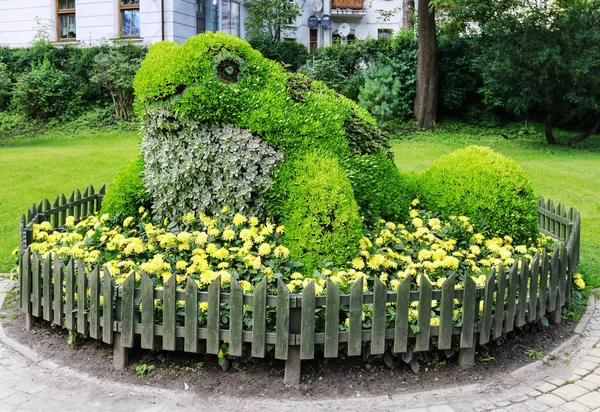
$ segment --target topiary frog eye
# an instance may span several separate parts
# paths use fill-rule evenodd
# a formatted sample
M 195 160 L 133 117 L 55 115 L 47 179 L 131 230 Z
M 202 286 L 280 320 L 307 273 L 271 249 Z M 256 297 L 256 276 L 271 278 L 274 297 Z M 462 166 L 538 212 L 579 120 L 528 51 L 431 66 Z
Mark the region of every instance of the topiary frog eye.
M 213 61 L 216 71 L 216 75 L 219 80 L 224 83 L 236 83 L 241 80 L 244 71 L 247 65 L 243 59 L 227 51 L 219 52 L 214 58 Z
M 233 60 L 223 60 L 218 64 L 217 69 L 217 76 L 222 82 L 229 83 L 234 83 L 238 81 L 238 76 L 240 72 L 240 67 L 237 61 Z

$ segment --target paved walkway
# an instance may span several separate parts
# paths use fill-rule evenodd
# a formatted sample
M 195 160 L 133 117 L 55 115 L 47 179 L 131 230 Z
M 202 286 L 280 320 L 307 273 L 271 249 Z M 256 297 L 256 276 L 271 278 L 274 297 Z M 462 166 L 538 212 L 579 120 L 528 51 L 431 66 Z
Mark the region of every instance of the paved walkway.
M 50 361 L 41 359 L 34 353 L 6 337 L 0 327 L 0 411 L 77 411 L 93 408 L 115 411 L 175 411 L 184 410 L 223 411 L 231 410 L 298 411 L 336 410 L 353 411 L 419 411 L 444 412 L 493 411 L 600 411 L 600 301 L 593 302 L 587 314 L 590 323 L 582 322 L 575 336 L 544 359 L 520 369 L 493 383 L 467 385 L 459 388 L 381 397 L 364 396 L 355 398 L 312 401 L 302 399 L 281 401 L 249 398 L 243 399 L 224 397 L 202 397 L 186 391 L 172 391 L 97 379 L 57 365 Z M 12 286 L 7 279 L 0 278 L 0 306 L 8 289 Z

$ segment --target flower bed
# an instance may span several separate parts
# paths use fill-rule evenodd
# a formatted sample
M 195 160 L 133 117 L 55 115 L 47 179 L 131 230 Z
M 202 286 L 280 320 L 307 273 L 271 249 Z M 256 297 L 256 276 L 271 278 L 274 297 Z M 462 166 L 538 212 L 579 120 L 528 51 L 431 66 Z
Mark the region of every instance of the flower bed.
M 147 215 L 136 222 L 130 217 L 121 221 L 105 216 L 84 216 L 99 209 L 99 196 L 81 199 L 72 217 L 66 216 L 69 204 L 30 211 L 29 228 L 23 224 L 23 237 L 32 254 L 21 254 L 22 291 L 29 291 L 21 303 L 26 312 L 111 343 L 116 335 L 124 346 L 133 347 L 135 335 L 141 337 L 141 347 L 203 351 L 227 357 L 247 354 L 262 358 L 272 350 L 275 358 L 288 359 L 288 349 L 299 350 L 303 359 L 315 357 L 315 348 L 326 356 L 390 353 L 428 350 L 435 335 L 438 349 L 472 349 L 477 333 L 481 344 L 529 321 L 545 318 L 547 312 L 557 313 L 568 298 L 578 257 L 579 216 L 573 209 L 569 216 L 560 205 L 557 213 L 551 201 L 540 203 L 541 230 L 546 233 L 532 245 L 513 245 L 509 237 L 487 239 L 475 231 L 466 216 L 440 220 L 413 205 L 410 221 L 403 224 L 380 221 L 362 238 L 355 257 L 345 265 L 336 268 L 325 263 L 312 273 L 303 273 L 302 264 L 291 260 L 283 238 L 285 229 L 270 222 L 224 211 L 215 217 L 184 215 L 176 233 L 171 232 L 168 222 L 152 223 Z M 87 298 L 81 301 L 82 286 Z

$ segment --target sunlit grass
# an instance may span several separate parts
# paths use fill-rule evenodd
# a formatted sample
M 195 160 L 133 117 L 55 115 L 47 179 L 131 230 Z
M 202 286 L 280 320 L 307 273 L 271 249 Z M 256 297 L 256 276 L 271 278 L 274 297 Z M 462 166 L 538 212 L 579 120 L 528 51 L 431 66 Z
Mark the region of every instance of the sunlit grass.
M 75 135 L 49 132 L 36 138 L 18 139 L 0 142 L 0 272 L 6 272 L 13 268 L 16 259 L 10 253 L 18 246 L 19 226 L 20 218 L 33 203 L 45 198 L 52 202 L 57 194 L 64 193 L 68 195 L 73 189 L 82 189 L 91 184 L 98 187 L 105 183 L 109 183 L 116 172 L 125 162 L 137 155 L 139 140 L 138 133 L 121 131 L 80 132 Z

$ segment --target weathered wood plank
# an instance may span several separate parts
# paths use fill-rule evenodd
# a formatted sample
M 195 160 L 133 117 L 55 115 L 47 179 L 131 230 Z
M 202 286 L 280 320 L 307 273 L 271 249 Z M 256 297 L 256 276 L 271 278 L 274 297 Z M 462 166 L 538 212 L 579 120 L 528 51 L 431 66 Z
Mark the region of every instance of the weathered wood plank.
M 229 351 L 232 356 L 242 356 L 243 330 L 243 288 L 236 280 L 232 278 L 230 288 L 230 332 L 230 336 Z
M 528 321 L 531 322 L 535 321 L 537 318 L 538 289 L 538 285 L 540 274 L 540 258 L 541 254 L 539 250 L 534 257 L 531 264 L 530 279 L 530 283 L 529 312 Z
M 529 269 L 528 262 L 524 256 L 521 260 L 519 271 L 519 286 L 516 319 L 515 323 L 516 327 L 522 327 L 526 322 L 527 297 L 528 291 Z
M 497 281 L 496 300 L 494 318 L 493 334 L 492 335 L 493 339 L 497 339 L 502 336 L 503 328 L 503 323 L 505 315 L 505 304 L 506 282 L 506 276 L 504 268 L 501 264 L 498 270 Z
M 384 354 L 385 350 L 385 335 L 386 313 L 387 289 L 378 276 L 375 276 L 374 283 L 374 299 L 373 308 L 372 331 L 370 347 L 371 347 L 371 354 L 374 355 Z
M 254 293 L 253 304 L 252 343 L 252 357 L 264 358 L 266 351 L 266 296 L 267 298 L 266 289 L 267 286 L 265 278 L 255 287 Z
M 176 348 L 176 276 L 172 275 L 164 284 L 163 295 L 163 350 L 167 350 L 174 351 Z
M 81 205 L 79 204 L 82 198 L 82 197 L 81 193 L 79 189 L 76 190 L 75 201 L 79 202 L 78 203 L 77 206 L 74 207 L 74 216 L 76 221 L 79 221 L 81 218 L 82 220 L 81 211 Z
M 207 321 L 207 332 L 208 332 L 206 345 L 208 354 L 218 354 L 221 346 L 219 338 L 220 322 L 220 302 L 221 280 L 220 276 L 211 282 L 208 288 L 208 298 Z
M 568 257 L 565 242 L 561 242 L 560 245 L 559 265 L 558 278 L 558 287 L 557 306 L 559 309 L 563 307 L 566 301 L 567 277 L 567 261 Z
M 65 275 L 66 292 L 64 312 L 65 316 L 65 325 L 67 329 L 72 330 L 76 329 L 75 303 L 74 299 L 75 289 L 75 277 L 74 262 L 72 258 L 66 266 Z
M 278 299 L 277 303 L 276 324 L 276 333 L 275 358 L 278 359 L 287 360 L 288 356 L 289 338 L 290 303 L 290 291 L 283 281 L 279 278 L 277 292 Z M 329 311 L 329 302 L 327 307 Z
M 20 278 L 21 287 L 20 291 L 21 297 L 21 308 L 24 313 L 31 314 L 31 291 L 32 287 L 31 258 L 30 250 L 28 247 L 27 250 L 23 253 L 21 255 L 22 268 Z
M 134 314 L 135 306 L 134 302 L 135 286 L 135 273 L 131 272 L 124 280 L 122 286 L 121 309 L 121 346 L 127 348 L 132 348 L 134 345 Z
M 86 301 L 87 301 L 87 273 L 82 261 L 80 260 L 76 260 L 77 280 L 77 332 L 84 335 L 88 335 L 88 325 Z
M 198 286 L 194 280 L 188 276 L 186 281 L 185 296 L 185 331 L 184 348 L 185 352 L 198 353 L 198 309 L 199 308 L 198 301 Z
M 43 292 L 42 294 L 43 308 L 43 319 L 47 321 L 52 320 L 52 305 L 51 307 L 52 299 L 52 253 L 48 253 L 44 259 L 43 270 L 42 288 Z
M 480 344 L 484 344 L 489 342 L 492 323 L 492 316 L 494 305 L 493 298 L 495 290 L 495 282 L 496 270 L 494 267 L 486 279 L 484 294 L 484 309 L 482 323 L 482 328 L 480 332 Z
M 91 272 L 89 281 L 90 291 L 90 303 L 88 319 L 89 317 L 89 336 L 95 339 L 99 339 L 101 337 L 100 324 L 100 283 L 99 268 L 97 265 Z
M 31 312 L 34 317 L 42 317 L 41 298 L 41 286 L 42 264 L 42 259 L 37 251 L 34 251 L 33 255 L 32 264 L 32 310 Z
M 62 327 L 63 323 L 63 306 L 62 308 L 63 300 L 63 273 L 64 269 L 63 265 L 58 256 L 58 254 L 54 254 L 53 277 L 54 286 L 53 291 L 53 323 Z
M 58 212 L 54 212 L 56 213 L 53 213 L 51 219 L 51 223 L 53 228 L 56 228 L 60 226 L 60 215 Z M 60 205 L 60 197 L 57 195 L 53 203 L 53 208 L 58 208 Z
M 302 321 L 301 328 L 300 355 L 300 359 L 314 359 L 315 323 L 315 287 L 314 280 L 311 280 L 305 287 L 302 293 L 302 313 L 301 317 Z
M 154 288 L 155 286 L 152 280 L 145 271 L 141 271 L 141 329 L 142 327 L 141 336 L 141 347 L 144 349 L 154 350 Z M 197 321 L 197 315 L 196 317 L 196 323 Z
M 102 313 L 102 341 L 111 345 L 113 344 L 113 326 L 114 314 L 113 310 L 114 290 L 112 278 L 108 269 L 104 268 L 102 283 L 103 298 Z
M 349 321 L 349 328 L 348 332 L 349 336 L 348 347 L 348 356 L 357 356 L 361 355 L 362 345 L 362 318 L 363 296 L 363 291 L 364 277 L 361 277 L 355 281 L 350 290 Z
M 539 292 L 538 315 L 540 318 L 545 315 L 547 310 L 548 296 L 548 286 L 549 264 L 549 257 L 547 253 L 546 249 L 542 249 L 541 258 L 540 278 L 539 285 Z
M 65 224 L 67 215 L 67 209 L 64 209 L 64 210 L 60 212 L 59 225 L 59 226 L 63 226 Z M 67 205 L 67 199 L 65 195 L 63 194 L 62 193 L 60 204 L 61 202 L 61 206 L 63 206 Z
M 419 330 L 416 334 L 416 340 L 415 351 L 428 351 L 430 344 L 430 323 L 432 299 L 432 286 L 429 280 L 424 275 L 420 275 L 419 305 L 418 312 L 418 318 L 417 322 Z
M 462 301 L 463 305 L 462 322 L 460 345 L 461 348 L 472 348 L 475 346 L 474 335 L 476 304 L 476 285 L 471 276 L 466 276 L 464 281 L 463 290 L 463 297 Z
M 519 279 L 518 272 L 518 261 L 515 261 L 510 271 L 508 281 L 508 290 L 506 310 L 506 320 L 504 330 L 506 333 L 510 332 L 514 329 L 514 325 L 516 312 L 516 296 L 518 288 Z
M 548 302 L 548 311 L 552 312 L 556 309 L 557 303 L 558 288 L 559 262 L 559 245 L 557 244 L 552 251 L 552 255 L 550 261 L 550 267 L 549 271 L 550 275 L 549 281 Z
M 438 342 L 438 349 L 450 349 L 452 345 L 452 332 L 453 326 L 452 322 L 453 318 L 454 302 L 454 289 L 456 278 L 456 274 L 452 273 L 445 281 L 442 287 L 442 295 L 440 313 L 440 320 Z
M 412 280 L 412 276 L 408 275 L 404 279 L 397 287 L 396 306 L 394 333 L 394 340 L 393 353 L 405 353 L 408 349 L 408 332 L 409 326 L 408 321 L 410 301 L 410 288 Z

